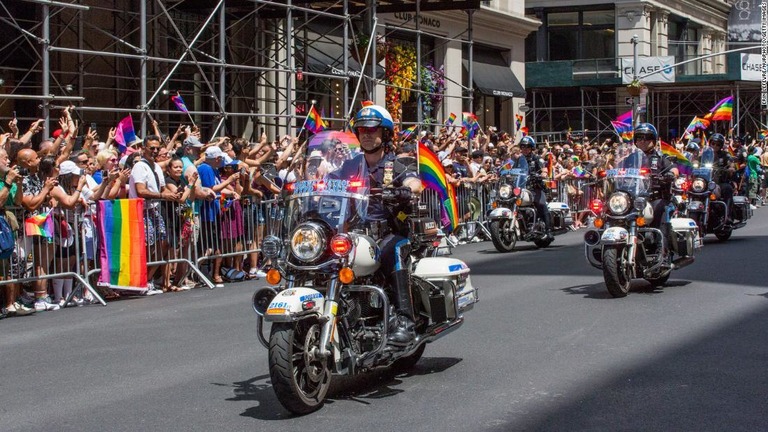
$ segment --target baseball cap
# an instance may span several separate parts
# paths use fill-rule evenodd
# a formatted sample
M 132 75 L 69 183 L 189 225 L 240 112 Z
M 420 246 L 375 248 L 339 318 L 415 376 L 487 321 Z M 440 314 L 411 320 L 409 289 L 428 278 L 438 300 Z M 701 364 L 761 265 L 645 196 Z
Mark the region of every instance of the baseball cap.
M 220 148 L 216 146 L 213 146 L 206 149 L 205 154 L 206 159 L 212 159 L 223 158 L 227 156 Z
M 200 142 L 198 138 L 194 136 L 189 136 L 184 140 L 183 145 L 186 146 L 190 146 L 196 148 L 200 148 L 204 146 L 204 144 Z
M 74 174 L 81 175 L 81 170 L 74 161 L 66 160 L 61 163 L 59 167 L 59 174 L 62 175 L 70 174 Z
M 453 164 L 453 160 L 449 158 L 446 158 L 441 161 L 443 167 L 450 166 L 454 165 Z
M 481 157 L 485 154 L 484 153 L 482 150 L 476 150 L 471 153 L 471 156 L 473 159 Z

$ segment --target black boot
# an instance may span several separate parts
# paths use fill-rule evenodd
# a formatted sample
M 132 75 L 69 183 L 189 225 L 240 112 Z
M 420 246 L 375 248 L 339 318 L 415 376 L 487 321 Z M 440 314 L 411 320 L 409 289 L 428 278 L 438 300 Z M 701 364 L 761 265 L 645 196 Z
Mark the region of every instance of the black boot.
M 389 343 L 395 345 L 407 345 L 415 339 L 414 322 L 414 315 L 409 273 L 407 270 L 396 270 L 391 275 L 391 281 L 395 299 L 395 305 L 397 316 L 394 320 L 391 320 L 390 332 L 388 338 Z

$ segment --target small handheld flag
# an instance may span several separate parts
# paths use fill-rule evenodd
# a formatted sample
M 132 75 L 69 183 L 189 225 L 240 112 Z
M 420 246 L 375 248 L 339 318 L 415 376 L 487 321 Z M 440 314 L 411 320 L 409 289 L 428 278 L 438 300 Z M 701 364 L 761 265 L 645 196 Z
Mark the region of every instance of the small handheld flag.
M 445 122 L 445 126 L 449 126 L 453 125 L 457 117 L 455 113 L 450 113 L 449 117 L 448 118 Z
M 675 163 L 681 175 L 690 175 L 693 171 L 693 167 L 691 163 L 685 156 L 685 155 L 678 150 L 673 146 L 663 141 L 661 143 L 661 150 L 664 155 L 668 157 L 671 161 Z
M 314 105 L 312 105 L 306 118 L 305 123 L 304 129 L 305 129 L 313 133 L 317 133 L 327 128 L 328 126 L 317 111 Z
M 515 114 L 515 130 L 520 130 L 521 125 L 523 120 L 523 116 L 520 114 Z
M 459 224 L 458 211 L 458 207 L 455 190 L 451 184 L 447 182 L 445 172 L 441 163 L 437 156 L 424 143 L 418 143 L 418 165 L 420 178 L 424 187 L 436 191 L 443 206 L 443 215 L 445 220 L 452 232 Z
M 178 94 L 177 95 L 171 96 L 171 99 L 174 104 L 178 110 L 184 113 L 188 113 L 188 110 L 182 97 Z
M 27 236 L 41 236 L 49 239 L 53 239 L 54 233 L 54 228 L 52 215 L 50 209 L 48 212 L 30 217 L 25 220 L 25 232 Z
M 115 134 L 115 141 L 117 142 L 120 153 L 124 153 L 126 150 L 128 144 L 136 140 L 136 137 L 133 126 L 132 117 L 129 115 L 121 120 L 116 127 Z
M 709 113 L 704 116 L 704 119 L 715 121 L 731 121 L 732 117 L 733 101 L 733 96 L 728 96 L 720 101 L 711 109 Z
M 414 135 L 416 131 L 417 125 L 412 125 L 412 126 L 399 132 L 400 136 L 403 141 L 407 141 L 409 139 Z

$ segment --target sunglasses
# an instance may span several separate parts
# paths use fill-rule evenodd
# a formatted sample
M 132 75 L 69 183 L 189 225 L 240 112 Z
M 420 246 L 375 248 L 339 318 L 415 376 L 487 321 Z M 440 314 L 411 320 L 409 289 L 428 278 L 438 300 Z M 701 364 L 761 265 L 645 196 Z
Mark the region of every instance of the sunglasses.
M 375 133 L 378 129 L 378 127 L 358 127 L 357 129 L 359 133 Z
M 161 148 L 162 147 L 148 147 L 147 149 L 151 152 L 159 152 Z
M 117 158 L 113 158 L 109 159 L 109 162 L 116 163 L 119 161 Z
M 343 152 L 346 150 L 343 148 L 336 148 L 335 151 L 338 152 Z
M 641 140 L 649 141 L 653 141 L 655 139 L 653 135 L 645 134 L 635 134 L 634 137 L 636 141 Z
M 79 164 L 87 164 L 88 162 L 87 158 L 86 160 L 77 160 L 76 163 Z

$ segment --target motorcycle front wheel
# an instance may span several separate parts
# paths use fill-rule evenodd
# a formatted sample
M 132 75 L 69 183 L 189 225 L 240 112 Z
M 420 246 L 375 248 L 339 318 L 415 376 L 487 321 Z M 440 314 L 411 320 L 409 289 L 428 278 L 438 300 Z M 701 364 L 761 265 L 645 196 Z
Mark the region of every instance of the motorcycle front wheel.
M 512 225 L 512 221 L 508 219 L 502 220 L 493 220 L 490 225 L 490 230 L 492 242 L 498 251 L 504 253 L 512 251 L 516 245 L 517 239 L 516 231 Z
M 602 264 L 604 279 L 607 289 L 614 298 L 624 297 L 628 294 L 631 283 L 630 274 L 626 264 L 628 249 L 627 247 L 609 246 L 605 246 L 603 250 Z
M 315 356 L 320 341 L 321 324 L 315 319 L 307 319 L 294 323 L 273 323 L 270 336 L 269 351 L 269 369 L 273 389 L 280 403 L 290 412 L 301 415 L 310 413 L 318 409 L 322 406 L 331 382 L 331 373 L 328 366 L 328 360 Z

